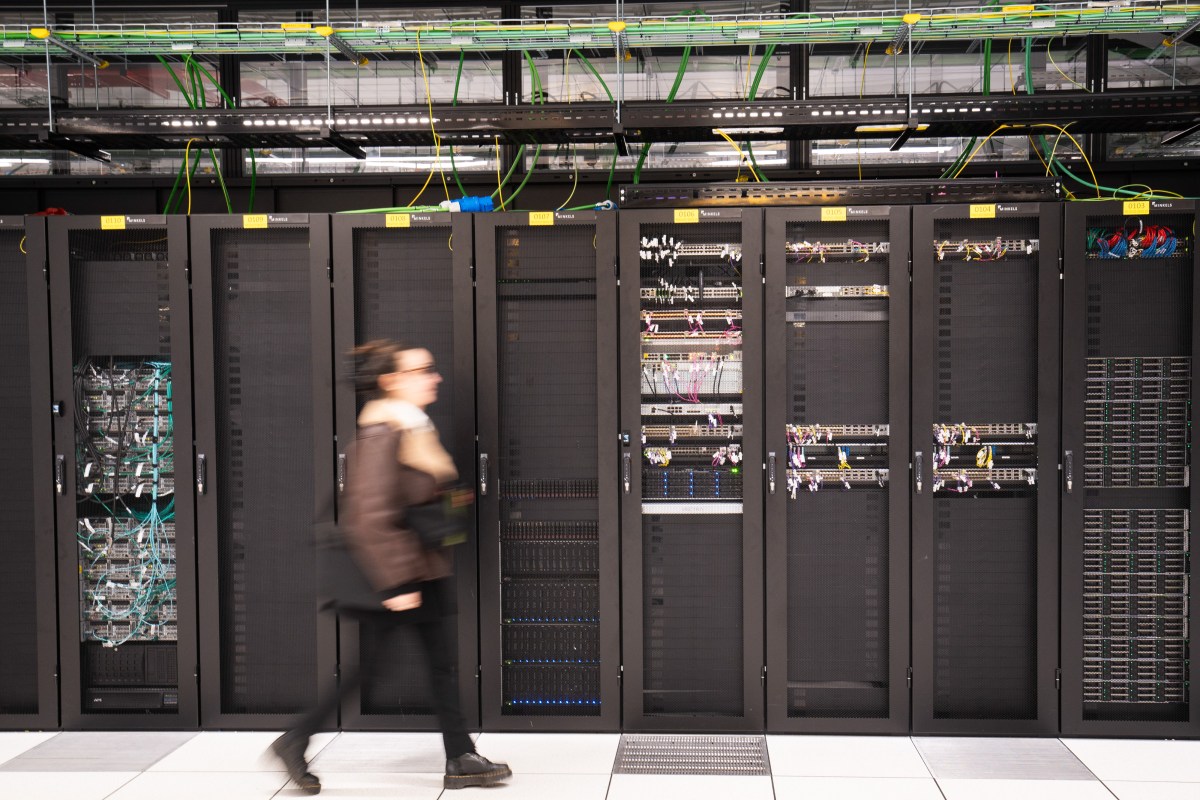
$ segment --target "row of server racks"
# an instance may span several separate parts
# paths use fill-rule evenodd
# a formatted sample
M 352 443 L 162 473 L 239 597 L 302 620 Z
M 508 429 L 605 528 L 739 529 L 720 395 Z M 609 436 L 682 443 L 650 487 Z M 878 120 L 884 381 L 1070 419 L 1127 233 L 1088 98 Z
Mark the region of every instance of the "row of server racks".
M 317 611 L 317 538 L 336 519 L 358 408 L 345 354 L 356 344 L 389 337 L 429 348 L 445 381 L 431 414 L 465 479 L 476 482 L 477 537 L 455 550 L 462 699 L 470 724 L 486 729 L 1200 736 L 1199 664 L 1189 638 L 1200 604 L 1190 589 L 1191 460 L 1197 254 L 1195 204 L 1183 200 L 1069 204 L 658 209 L 617 212 L 0 218 L 3 443 L 0 584 L 0 728 L 281 728 L 337 685 L 340 672 L 384 646 L 393 669 L 363 685 L 328 725 L 353 730 L 434 728 L 427 678 L 413 642 L 375 642 L 350 621 Z

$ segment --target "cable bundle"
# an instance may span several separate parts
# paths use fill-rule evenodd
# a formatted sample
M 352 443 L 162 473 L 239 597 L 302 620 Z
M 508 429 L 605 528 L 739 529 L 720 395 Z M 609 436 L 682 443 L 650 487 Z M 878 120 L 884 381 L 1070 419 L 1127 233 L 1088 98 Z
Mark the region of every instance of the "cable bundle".
M 1144 225 L 1139 219 L 1136 230 L 1092 228 L 1088 232 L 1088 253 L 1097 257 L 1108 259 L 1147 258 L 1164 258 L 1174 255 L 1178 247 L 1178 239 L 1170 227 L 1158 225 Z

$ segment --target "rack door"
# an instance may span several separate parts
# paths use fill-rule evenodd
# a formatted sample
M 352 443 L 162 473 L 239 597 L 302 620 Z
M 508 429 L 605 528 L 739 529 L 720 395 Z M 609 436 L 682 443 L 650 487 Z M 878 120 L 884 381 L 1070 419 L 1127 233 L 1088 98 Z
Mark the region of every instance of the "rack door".
M 1191 645 L 1190 627 L 1200 613 L 1200 594 L 1190 590 L 1190 513 L 1196 508 L 1197 490 L 1190 477 L 1191 454 L 1196 443 L 1191 414 L 1199 398 L 1193 372 L 1198 343 L 1194 310 L 1200 298 L 1195 230 L 1196 203 L 1171 200 L 1073 204 L 1066 209 L 1064 240 L 1066 258 L 1063 367 L 1063 701 L 1063 731 L 1071 734 L 1182 737 L 1200 735 L 1200 708 L 1192 691 L 1200 682 L 1200 661 Z
M 1060 301 L 1059 206 L 1046 203 L 914 208 L 913 237 L 912 510 L 913 540 L 913 730 L 922 733 L 1048 734 L 1058 731 L 1057 660 L 1058 632 L 1058 368 Z
M 616 730 L 619 725 L 619 654 L 615 319 L 616 315 L 615 215 L 595 212 L 507 212 L 476 216 L 479 445 L 476 476 L 480 521 L 482 716 L 484 730 Z
M 197 725 L 196 599 L 191 458 L 192 408 L 186 220 L 177 217 L 56 217 L 48 220 L 54 402 L 60 413 L 55 418 L 54 480 L 56 493 L 62 716 L 65 728 L 184 728 Z
M 315 573 L 314 524 L 333 519 L 334 461 L 330 299 L 329 221 L 326 215 L 192 216 L 191 231 L 197 402 L 195 472 L 200 583 L 205 587 L 200 607 L 202 718 L 204 727 L 281 728 L 318 700 L 318 694 L 335 690 L 336 668 L 335 622 L 329 614 L 318 615 Z
M 621 228 L 621 309 L 623 582 L 625 727 L 630 730 L 760 730 L 763 725 L 763 601 L 762 310 L 761 211 L 750 209 L 689 209 L 622 213 Z
M 470 483 L 474 476 L 475 434 L 471 215 L 464 214 L 393 214 L 389 215 L 336 215 L 332 219 L 337 430 L 337 482 L 344 487 L 346 449 L 356 436 L 356 417 L 364 400 L 355 394 L 348 355 L 353 346 L 377 339 L 391 339 L 431 350 L 442 378 L 438 400 L 428 410 L 464 481 Z M 389 640 L 375 641 L 353 619 L 339 618 L 339 662 L 342 672 L 374 654 L 386 665 L 374 678 L 366 677 L 360 690 L 348 698 L 340 713 L 343 729 L 436 728 L 428 673 L 416 635 L 405 628 Z M 457 617 L 461 704 L 469 726 L 478 725 L 477 566 L 477 538 L 454 548 L 458 611 Z
M 9 375 L 0 387 L 0 444 L 11 457 L 0 462 L 0 500 L 8 511 L 0 525 L 0 544 L 6 557 L 0 562 L 0 604 L 18 612 L 5 614 L 0 624 L 0 637 L 5 643 L 5 655 L 0 661 L 0 729 L 42 729 L 58 727 L 58 707 L 54 530 L 50 372 L 51 361 L 48 340 L 45 219 L 37 217 L 0 217 L 0 343 Z
M 773 731 L 848 732 L 907 732 L 909 724 L 907 673 L 909 662 L 909 493 L 908 489 L 909 417 L 909 209 L 876 207 L 771 209 L 766 212 L 765 384 L 766 434 L 767 727 Z

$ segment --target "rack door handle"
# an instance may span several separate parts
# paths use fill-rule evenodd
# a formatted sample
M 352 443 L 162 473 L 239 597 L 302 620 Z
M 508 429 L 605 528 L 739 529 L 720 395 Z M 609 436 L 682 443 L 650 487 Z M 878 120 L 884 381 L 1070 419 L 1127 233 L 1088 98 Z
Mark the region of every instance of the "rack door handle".
M 1073 451 L 1067 449 L 1064 453 L 1064 476 L 1066 491 L 1068 494 L 1072 494 L 1073 484 Z
M 479 456 L 479 478 L 480 496 L 487 496 L 488 478 L 487 474 L 488 468 L 488 462 L 489 458 L 487 453 L 481 453 Z
M 923 480 L 922 465 L 923 453 L 920 451 L 914 451 L 914 472 L 915 490 L 917 494 L 921 494 Z
M 343 453 L 338 455 L 337 466 L 337 487 L 339 495 L 345 491 L 346 476 L 346 454 Z
M 61 454 L 56 454 L 54 471 L 56 492 L 59 496 L 64 493 L 65 483 L 65 455 Z
M 774 495 L 776 491 L 776 452 L 770 452 L 768 456 L 768 476 L 769 494 Z
M 196 458 L 196 487 L 198 495 L 204 495 L 206 492 L 207 481 L 206 476 L 207 469 L 206 468 L 207 460 L 205 454 L 198 454 Z
M 631 491 L 631 454 L 627 452 L 623 454 L 623 481 L 624 493 L 628 495 Z

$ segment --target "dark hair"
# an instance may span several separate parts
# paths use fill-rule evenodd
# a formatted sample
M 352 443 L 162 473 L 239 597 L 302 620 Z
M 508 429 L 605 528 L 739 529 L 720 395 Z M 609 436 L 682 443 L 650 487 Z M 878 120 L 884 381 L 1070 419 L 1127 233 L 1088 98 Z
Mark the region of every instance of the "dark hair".
M 352 377 L 356 391 L 378 398 L 383 394 L 378 382 L 381 376 L 395 372 L 397 368 L 396 358 L 398 354 L 412 348 L 395 340 L 379 339 L 357 346 L 350 353 L 353 365 Z

